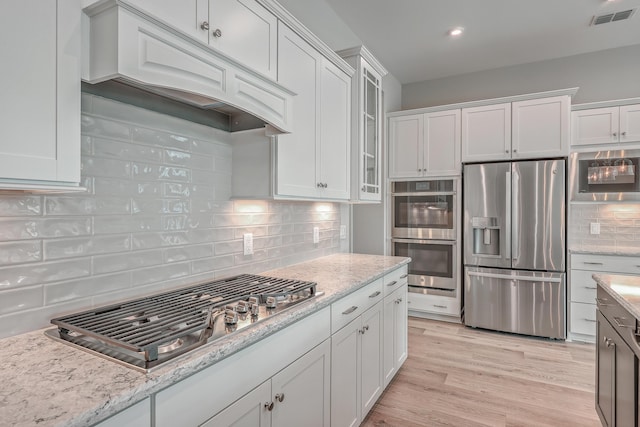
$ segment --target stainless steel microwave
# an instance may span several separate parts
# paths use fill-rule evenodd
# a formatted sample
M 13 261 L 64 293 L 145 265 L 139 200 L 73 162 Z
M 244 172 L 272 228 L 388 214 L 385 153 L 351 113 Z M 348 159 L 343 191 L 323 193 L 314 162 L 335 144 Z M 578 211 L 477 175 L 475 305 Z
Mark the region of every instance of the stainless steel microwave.
M 640 200 L 640 149 L 634 150 L 605 150 L 594 152 L 572 153 L 570 159 L 570 195 L 572 201 L 613 202 L 636 201 Z

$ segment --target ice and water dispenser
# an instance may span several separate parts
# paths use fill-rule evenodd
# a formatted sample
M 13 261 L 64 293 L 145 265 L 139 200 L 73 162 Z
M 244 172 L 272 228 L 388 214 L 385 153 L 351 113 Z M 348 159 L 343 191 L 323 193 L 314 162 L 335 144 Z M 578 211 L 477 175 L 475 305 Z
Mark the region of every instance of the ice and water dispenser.
M 486 256 L 500 256 L 500 229 L 498 225 L 498 218 L 494 217 L 472 217 L 473 241 L 473 255 Z

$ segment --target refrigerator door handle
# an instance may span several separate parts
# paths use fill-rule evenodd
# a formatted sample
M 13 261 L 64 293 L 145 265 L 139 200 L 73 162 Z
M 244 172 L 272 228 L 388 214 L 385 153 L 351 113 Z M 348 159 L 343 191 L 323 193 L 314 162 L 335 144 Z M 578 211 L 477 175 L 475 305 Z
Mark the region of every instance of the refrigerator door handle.
M 553 278 L 545 277 L 539 277 L 527 276 L 513 275 L 490 273 L 469 271 L 466 273 L 470 276 L 482 277 L 499 279 L 518 280 L 528 281 L 535 282 L 544 282 L 561 283 L 563 278 L 557 277 L 551 277 Z
M 504 240 L 505 244 L 505 259 L 511 259 L 511 211 L 512 203 L 511 184 L 512 180 L 511 171 L 507 171 L 505 174 L 505 236 Z
M 513 223 L 512 230 L 512 260 L 517 261 L 519 257 L 519 232 L 520 234 L 519 225 L 520 218 L 519 211 L 521 202 L 519 193 L 520 179 L 519 173 L 515 167 L 512 176 L 512 195 L 513 199 L 512 208 Z

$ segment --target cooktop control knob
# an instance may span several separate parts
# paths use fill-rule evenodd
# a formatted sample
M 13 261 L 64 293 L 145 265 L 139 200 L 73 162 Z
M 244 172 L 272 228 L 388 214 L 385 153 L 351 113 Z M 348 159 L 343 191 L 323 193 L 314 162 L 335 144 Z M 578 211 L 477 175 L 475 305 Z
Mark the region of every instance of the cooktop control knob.
M 231 309 L 226 309 L 225 312 L 225 323 L 231 325 L 236 325 L 238 321 L 238 317 L 237 312 Z
M 259 305 L 258 298 L 256 297 L 250 297 L 248 301 L 252 317 L 257 317 L 259 313 Z
M 242 300 L 238 302 L 236 306 L 236 311 L 239 313 L 245 313 L 248 311 L 249 303 L 246 301 Z
M 277 302 L 275 297 L 267 297 L 266 302 L 266 308 L 271 309 L 275 309 L 277 305 Z

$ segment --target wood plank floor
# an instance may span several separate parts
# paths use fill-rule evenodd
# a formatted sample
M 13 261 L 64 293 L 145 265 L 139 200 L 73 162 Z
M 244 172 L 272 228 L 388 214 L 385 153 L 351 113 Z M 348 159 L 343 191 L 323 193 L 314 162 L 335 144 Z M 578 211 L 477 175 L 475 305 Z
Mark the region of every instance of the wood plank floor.
M 568 343 L 481 330 L 448 323 L 409 317 L 409 358 L 362 424 L 367 427 L 454 426 L 458 427 L 495 426 L 548 426 L 557 427 L 578 426 L 582 427 L 601 426 L 594 408 L 594 380 L 595 346 L 588 344 Z

